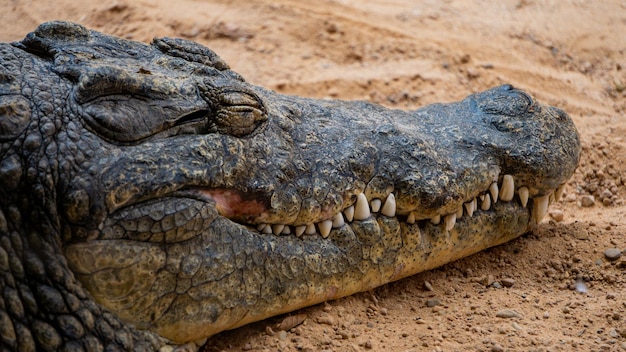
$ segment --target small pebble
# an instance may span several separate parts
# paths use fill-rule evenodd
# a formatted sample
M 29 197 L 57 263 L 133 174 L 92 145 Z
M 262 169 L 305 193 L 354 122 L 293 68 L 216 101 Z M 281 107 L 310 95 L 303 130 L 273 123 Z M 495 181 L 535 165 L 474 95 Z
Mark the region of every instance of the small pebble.
M 440 305 L 440 301 L 437 299 L 428 299 L 426 302 L 426 306 L 429 307 L 434 307 Z
M 491 347 L 491 352 L 503 352 L 504 350 L 504 349 L 501 345 L 497 344 L 496 344 Z
M 478 282 L 482 284 L 483 286 L 487 287 L 492 285 L 494 281 L 494 276 L 490 274 L 489 275 L 481 277 Z
M 334 320 L 332 317 L 328 316 L 322 316 L 317 318 L 317 323 L 320 324 L 328 325 L 332 325 L 334 324 Z
M 506 309 L 502 309 L 504 310 L 501 310 L 496 313 L 496 317 L 505 318 L 521 318 L 521 314 L 518 312 L 514 310 Z
M 428 281 L 424 281 L 424 288 L 428 291 L 432 291 L 434 290 L 430 282 Z
M 617 248 L 608 248 L 604 253 L 605 256 L 607 260 L 612 261 L 614 261 L 620 258 L 621 254 L 621 250 Z
M 511 278 L 505 278 L 501 280 L 502 285 L 505 287 L 511 287 L 515 284 L 515 280 Z
M 609 199 L 613 196 L 612 192 L 608 189 L 606 189 L 601 193 L 600 198 L 609 198 Z
M 595 203 L 595 197 L 591 195 L 584 195 L 582 196 L 581 197 L 581 206 L 584 207 L 590 207 L 594 205 Z
M 558 222 L 562 222 L 564 218 L 564 214 L 562 210 L 558 209 L 551 209 L 549 212 L 549 214 L 554 220 Z

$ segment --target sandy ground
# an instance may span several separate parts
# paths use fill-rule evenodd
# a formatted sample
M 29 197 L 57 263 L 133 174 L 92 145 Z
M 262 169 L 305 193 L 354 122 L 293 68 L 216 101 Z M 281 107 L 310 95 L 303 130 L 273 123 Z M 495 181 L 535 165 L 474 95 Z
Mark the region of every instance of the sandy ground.
M 4 0 L 0 2 L 0 41 L 18 40 L 42 21 L 60 19 L 76 21 L 95 29 L 139 41 L 150 41 L 155 35 L 191 38 L 212 48 L 249 81 L 288 94 L 346 99 L 366 99 L 392 107 L 412 108 L 434 102 L 458 100 L 473 92 L 507 82 L 531 92 L 540 100 L 560 107 L 570 113 L 581 133 L 583 152 L 580 167 L 566 189 L 564 200 L 552 207 L 540 229 L 517 240 L 434 270 L 373 290 L 219 334 L 208 340 L 205 351 L 458 351 L 626 351 L 626 253 L 614 262 L 606 259 L 604 253 L 607 248 L 626 250 L 626 150 L 626 1 L 544 0 L 469 1 L 459 0 L 398 0 L 238 1 L 164 0 L 146 1 L 58 0 L 53 2 Z M 277 326 L 286 319 L 305 322 L 284 332 Z

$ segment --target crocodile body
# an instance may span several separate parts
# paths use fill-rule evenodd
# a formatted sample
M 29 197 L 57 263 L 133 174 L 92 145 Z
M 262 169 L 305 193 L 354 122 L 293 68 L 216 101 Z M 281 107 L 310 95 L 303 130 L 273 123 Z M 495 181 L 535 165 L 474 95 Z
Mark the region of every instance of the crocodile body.
M 538 103 L 530 95 L 507 85 L 472 95 L 458 103 L 430 105 L 414 111 L 391 110 L 368 102 L 319 100 L 283 95 L 247 83 L 212 51 L 194 42 L 161 37 L 148 45 L 105 35 L 72 23 L 52 22 L 43 24 L 21 41 L 0 46 L 0 350 L 157 350 L 171 344 L 197 343 L 217 332 L 288 311 L 362 291 L 430 269 L 523 235 L 541 221 L 551 200 L 557 197 L 579 161 L 580 143 L 572 120 L 561 110 Z

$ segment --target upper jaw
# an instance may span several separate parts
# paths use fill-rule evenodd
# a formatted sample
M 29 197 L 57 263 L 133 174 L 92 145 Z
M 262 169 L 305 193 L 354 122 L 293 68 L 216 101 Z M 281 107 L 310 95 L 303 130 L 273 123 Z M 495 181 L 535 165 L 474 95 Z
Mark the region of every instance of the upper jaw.
M 525 207 L 532 203 L 533 220 L 537 224 L 545 214 L 551 194 L 558 195 L 562 190 L 562 185 L 573 171 L 570 160 L 565 160 L 568 169 L 548 178 L 547 171 L 540 168 L 530 173 L 522 168 L 502 164 L 500 155 L 508 152 L 459 147 L 450 142 L 440 146 L 437 136 L 427 132 L 420 134 L 420 125 L 409 131 L 408 143 L 419 146 L 417 154 L 397 149 L 403 135 L 392 129 L 402 124 L 411 125 L 409 113 L 396 112 L 398 120 L 357 116 L 364 121 L 362 126 L 351 125 L 348 103 L 338 102 L 331 112 L 336 123 L 331 125 L 314 116 L 307 116 L 308 121 L 296 121 L 300 118 L 274 112 L 273 121 L 263 132 L 279 137 L 271 141 L 274 149 L 287 150 L 284 146 L 303 146 L 302 154 L 308 151 L 312 155 L 281 155 L 263 145 L 270 142 L 264 134 L 245 139 L 215 136 L 195 137 L 187 149 L 207 150 L 201 163 L 216 168 L 217 172 L 184 169 L 171 177 L 193 179 L 186 185 L 175 186 L 169 192 L 158 192 L 159 197 L 184 187 L 193 190 L 204 200 L 214 205 L 221 215 L 241 224 L 253 226 L 260 232 L 278 234 L 319 234 L 327 237 L 332 228 L 367 218 L 372 214 L 395 217 L 407 222 L 432 221 L 452 228 L 457 218 L 474 215 L 476 211 L 488 211 L 495 202 L 516 202 Z M 313 132 L 316 140 L 338 141 L 312 151 L 317 144 L 306 144 L 297 137 L 311 138 L 311 131 L 303 128 L 307 124 L 322 126 Z M 354 135 L 365 136 L 368 132 L 371 138 L 363 146 L 354 140 Z M 446 122 L 434 121 L 440 133 L 446 133 Z M 225 159 L 235 157 L 247 162 L 225 164 Z M 177 160 L 168 160 L 174 166 L 182 155 L 179 151 L 165 154 L 179 155 Z M 222 155 L 222 150 L 236 150 L 236 155 Z M 234 184 L 228 177 L 239 178 L 243 185 Z M 458 150 L 466 150 L 464 156 L 452 155 Z M 264 97 L 266 101 L 278 101 L 277 97 Z M 147 180 L 155 186 L 163 180 Z M 260 154 L 266 159 L 252 163 Z M 424 165 L 415 163 L 420 160 L 425 161 Z M 129 199 L 125 204 L 135 203 Z
M 531 221 L 535 224 L 539 223 L 546 214 L 549 204 L 560 199 L 564 188 L 564 183 L 555 189 L 539 190 L 533 187 L 515 186 L 515 178 L 511 175 L 506 174 L 499 177 L 486 188 L 481 191 L 477 191 L 475 197 L 456 203 L 456 211 L 447 211 L 443 208 L 434 212 L 435 215 L 424 217 L 418 209 L 411 211 L 399 211 L 398 196 L 393 192 L 382 198 L 369 198 L 362 192 L 357 194 L 355 201 L 341 211 L 322 219 L 304 224 L 282 223 L 268 223 L 253 219 L 244 224 L 253 226 L 258 231 L 265 234 L 284 235 L 295 235 L 299 237 L 305 235 L 320 235 L 324 238 L 328 237 L 333 228 L 338 228 L 356 221 L 366 220 L 373 216 L 395 217 L 408 224 L 414 224 L 422 221 L 426 221 L 436 225 L 440 224 L 447 231 L 452 230 L 459 219 L 465 216 L 471 217 L 478 213 L 492 211 L 494 205 L 498 202 L 511 202 L 523 208 L 529 207 L 531 214 Z

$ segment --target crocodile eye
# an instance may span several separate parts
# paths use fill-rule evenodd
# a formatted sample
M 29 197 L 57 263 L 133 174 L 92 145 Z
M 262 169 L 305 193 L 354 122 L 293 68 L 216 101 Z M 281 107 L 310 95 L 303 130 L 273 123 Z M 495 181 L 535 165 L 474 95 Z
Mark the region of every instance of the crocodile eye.
M 211 90 L 204 93 L 210 96 L 206 97 L 215 105 L 215 113 L 213 117 L 210 117 L 210 125 L 209 130 L 238 137 L 242 137 L 251 133 L 263 122 L 267 120 L 267 116 L 263 105 L 258 97 L 252 93 L 243 90 L 239 88 L 224 88 L 217 91 Z
M 87 125 L 94 132 L 108 139 L 125 143 L 136 142 L 168 130 L 169 135 L 184 133 L 205 133 L 208 127 L 208 111 L 204 102 L 190 100 L 185 97 L 198 97 L 194 85 L 173 80 L 169 80 L 147 74 L 130 73 L 122 69 L 104 66 L 81 75 L 74 92 L 76 102 L 82 109 L 82 116 Z

